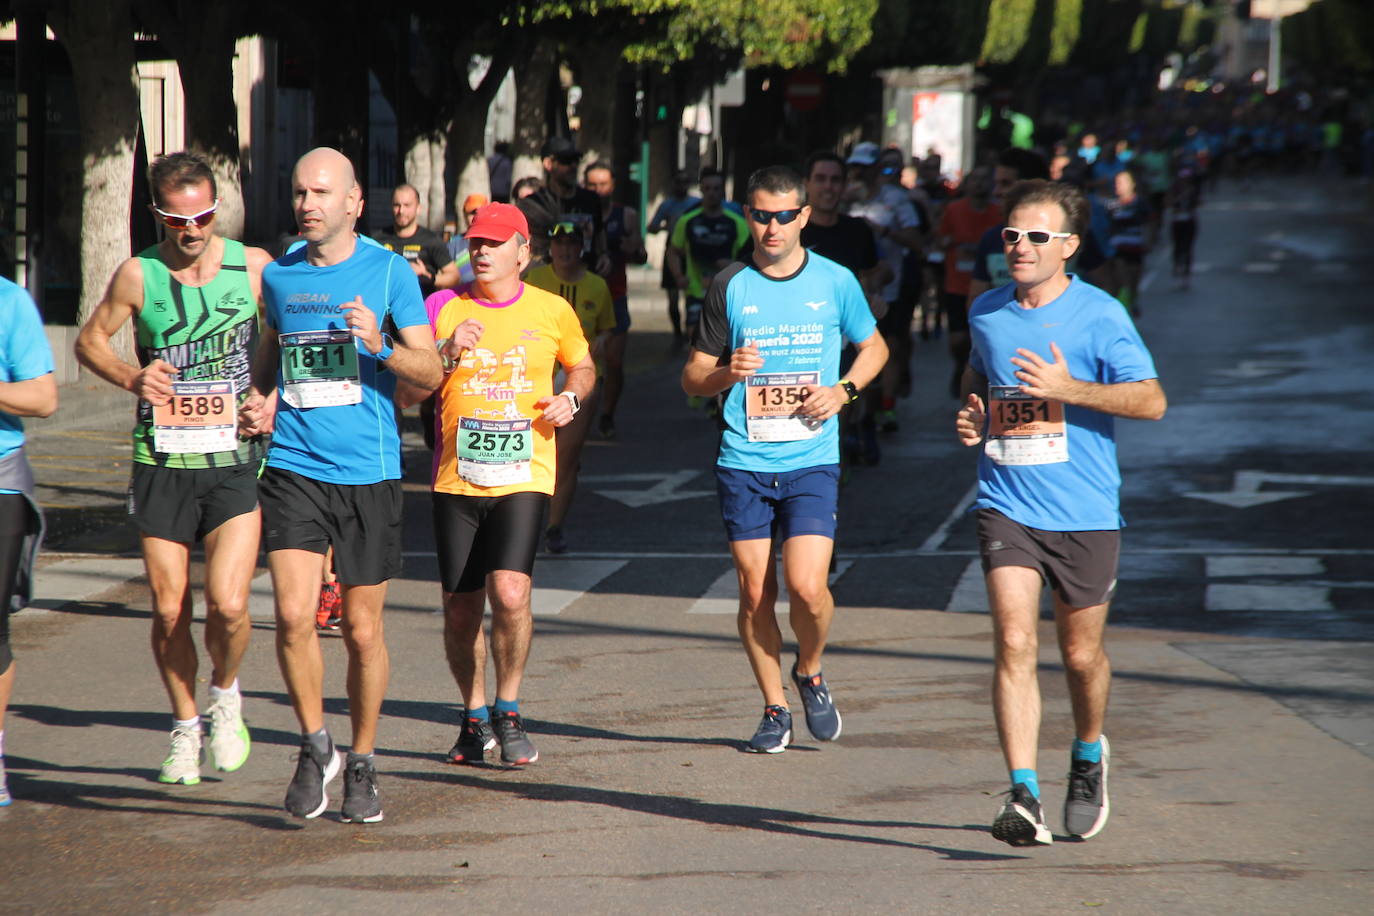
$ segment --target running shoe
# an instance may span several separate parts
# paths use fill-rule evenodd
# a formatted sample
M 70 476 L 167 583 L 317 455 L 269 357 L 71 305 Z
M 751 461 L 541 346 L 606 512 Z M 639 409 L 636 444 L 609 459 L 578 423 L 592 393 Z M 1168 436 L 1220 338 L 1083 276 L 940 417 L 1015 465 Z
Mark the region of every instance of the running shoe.
M 791 671 L 792 680 L 796 686 L 803 704 L 807 728 L 815 739 L 821 741 L 834 741 L 840 736 L 842 729 L 842 720 L 829 691 L 828 685 L 820 673 L 804 677 L 798 675 L 798 662 L 794 661 Z
M 8 790 L 7 781 L 4 763 L 4 758 L 0 755 L 0 807 L 5 807 L 12 804 L 12 797 Z
M 251 745 L 250 737 L 241 715 L 241 695 L 237 692 L 221 694 L 208 710 L 207 715 L 210 721 L 209 748 L 216 769 L 225 772 L 231 772 L 240 768 L 249 756 Z
M 511 766 L 517 766 L 536 762 L 539 758 L 539 753 L 528 737 L 519 714 L 514 712 L 495 713 L 492 722 L 492 727 L 501 745 L 501 759 L 504 764 Z
M 547 550 L 550 554 L 562 554 L 567 552 L 568 544 L 561 526 L 554 526 L 547 529 L 545 533 L 546 546 Z
M 321 584 L 319 603 L 317 609 L 317 629 L 335 631 L 340 629 L 342 617 L 342 601 L 340 588 L 337 582 L 330 582 Z
M 603 440 L 612 440 L 616 439 L 617 433 L 614 418 L 608 415 L 601 415 L 599 422 L 599 429 L 600 435 Z
M 177 726 L 172 729 L 170 737 L 170 753 L 162 764 L 158 779 L 162 783 L 172 784 L 195 785 L 200 781 L 199 769 L 202 757 L 201 734 L 199 723 L 193 726 Z
M 327 753 L 318 752 L 309 740 L 303 740 L 299 754 L 297 768 L 285 798 L 284 806 L 291 815 L 308 819 L 318 817 L 328 805 L 328 798 L 325 790 L 327 785 L 337 774 L 342 764 L 342 757 L 332 743 Z
M 1110 751 L 1109 744 L 1104 734 L 1101 738 L 1102 752 L 1100 761 L 1095 763 L 1083 760 L 1071 760 L 1071 769 L 1068 775 L 1068 788 L 1064 812 L 1065 832 L 1081 839 L 1091 838 L 1101 831 L 1109 817 L 1110 809 L 1107 785 Z
M 749 752 L 774 754 L 783 752 L 791 742 L 792 732 L 792 718 L 787 707 L 776 705 L 766 706 L 760 725 L 746 747 Z
M 1052 844 L 1053 836 L 1045 821 L 1042 804 L 1024 783 L 1017 783 L 1008 793 L 1008 799 L 992 825 L 991 831 L 993 838 L 1017 847 Z
M 375 766 L 367 758 L 350 754 L 345 768 L 344 785 L 344 800 L 342 804 L 340 818 L 343 823 L 377 823 L 384 819 L 379 796 Z
M 494 748 L 497 742 L 490 720 L 467 716 L 463 718 L 458 739 L 448 754 L 447 761 L 456 764 L 466 763 L 475 765 L 483 763 L 485 752 Z

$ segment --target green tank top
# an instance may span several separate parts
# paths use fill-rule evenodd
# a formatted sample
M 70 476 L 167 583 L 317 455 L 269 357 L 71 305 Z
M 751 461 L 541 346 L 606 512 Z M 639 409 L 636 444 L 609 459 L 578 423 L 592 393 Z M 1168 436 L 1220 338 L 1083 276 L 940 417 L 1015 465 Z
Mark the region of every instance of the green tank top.
M 143 277 L 143 304 L 136 322 L 137 356 L 142 367 L 159 358 L 179 369 L 178 381 L 230 380 L 239 404 L 247 397 L 251 385 L 250 366 L 258 342 L 258 307 L 249 281 L 243 244 L 225 238 L 222 265 L 215 277 L 203 287 L 185 286 L 172 276 L 154 245 L 139 253 Z M 151 405 L 140 400 L 133 435 L 133 460 L 140 463 L 182 469 L 199 469 L 234 466 L 261 460 L 265 450 L 262 436 L 240 441 L 237 449 L 211 453 L 162 453 L 154 449 Z

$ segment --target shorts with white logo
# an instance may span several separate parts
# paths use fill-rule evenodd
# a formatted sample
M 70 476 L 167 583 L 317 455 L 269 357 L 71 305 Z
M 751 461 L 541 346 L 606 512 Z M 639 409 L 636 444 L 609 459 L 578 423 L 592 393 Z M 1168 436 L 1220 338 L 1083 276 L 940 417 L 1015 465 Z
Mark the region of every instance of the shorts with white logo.
M 1090 607 L 1108 603 L 1116 590 L 1120 543 L 1120 533 L 1116 530 L 1050 531 L 1024 526 L 994 509 L 982 508 L 976 512 L 978 540 L 984 573 L 995 567 L 1016 566 L 1034 569 L 1069 608 Z

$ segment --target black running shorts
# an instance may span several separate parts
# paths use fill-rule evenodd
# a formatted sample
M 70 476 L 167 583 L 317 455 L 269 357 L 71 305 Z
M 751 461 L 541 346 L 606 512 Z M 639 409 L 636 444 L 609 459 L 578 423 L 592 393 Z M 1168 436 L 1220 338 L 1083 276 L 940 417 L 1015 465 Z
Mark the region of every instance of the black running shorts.
M 485 587 L 487 574 L 496 570 L 511 570 L 529 575 L 532 571 L 549 496 L 542 493 L 524 492 L 492 497 L 459 495 L 435 492 L 433 496 L 434 526 L 442 587 L 445 592 L 458 593 L 477 591 Z
M 263 510 L 265 550 L 298 549 L 324 555 L 332 544 L 334 551 L 334 565 L 339 581 L 345 585 L 374 585 L 398 576 L 402 570 L 401 545 L 402 492 L 400 480 L 385 480 L 374 484 L 344 485 L 322 482 L 286 470 L 267 467 L 257 487 Z
M 229 467 L 198 469 L 181 469 L 134 463 L 128 493 L 128 511 L 136 520 L 140 533 L 147 536 L 188 544 L 199 541 L 226 521 L 255 510 L 258 504 L 257 485 L 258 461 Z
M 994 567 L 1018 566 L 1036 569 L 1068 608 L 1091 607 L 1108 603 L 1115 593 L 1121 536 L 1117 530 L 1049 531 L 1024 526 L 993 509 L 983 508 L 976 512 L 978 540 L 984 573 Z

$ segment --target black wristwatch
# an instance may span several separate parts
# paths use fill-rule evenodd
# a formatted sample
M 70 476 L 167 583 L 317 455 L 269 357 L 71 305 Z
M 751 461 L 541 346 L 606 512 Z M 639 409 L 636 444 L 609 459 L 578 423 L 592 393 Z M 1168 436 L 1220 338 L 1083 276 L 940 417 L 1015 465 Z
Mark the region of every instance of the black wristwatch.
M 842 379 L 839 383 L 842 388 L 846 393 L 847 397 L 846 403 L 852 403 L 859 399 L 859 391 L 856 385 L 851 381 L 847 379 Z

